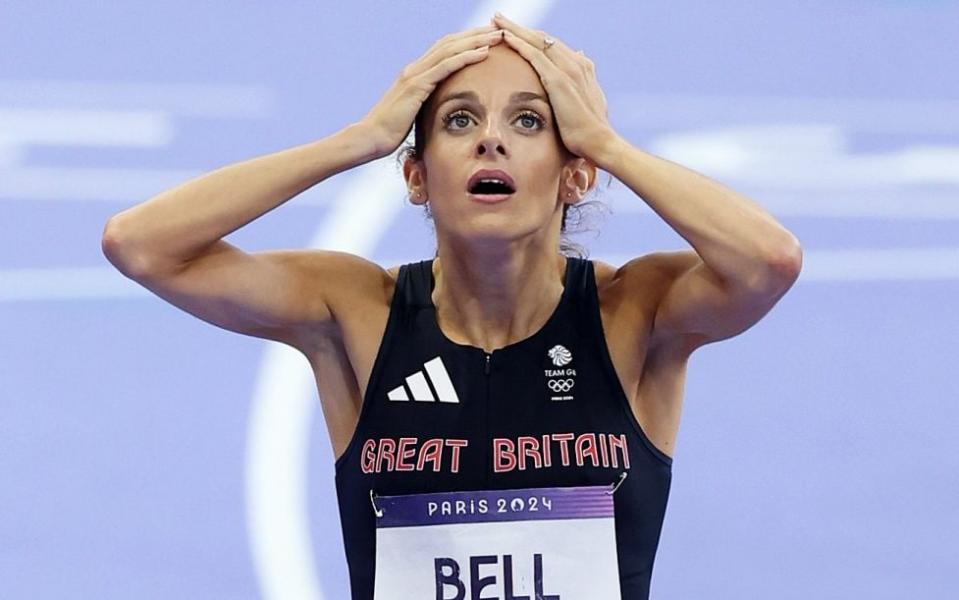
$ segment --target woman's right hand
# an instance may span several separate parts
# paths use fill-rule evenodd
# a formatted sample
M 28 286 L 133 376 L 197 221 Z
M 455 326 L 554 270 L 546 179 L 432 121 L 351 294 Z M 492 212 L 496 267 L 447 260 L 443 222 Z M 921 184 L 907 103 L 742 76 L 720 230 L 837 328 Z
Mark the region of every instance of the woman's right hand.
M 367 126 L 373 137 L 377 157 L 385 156 L 395 151 L 406 138 L 412 128 L 415 117 L 423 104 L 438 84 L 451 74 L 467 65 L 481 61 L 488 56 L 488 46 L 501 42 L 501 31 L 496 25 L 487 25 L 444 36 L 439 40 L 421 57 L 404 68 L 397 79 L 383 97 L 361 121 Z

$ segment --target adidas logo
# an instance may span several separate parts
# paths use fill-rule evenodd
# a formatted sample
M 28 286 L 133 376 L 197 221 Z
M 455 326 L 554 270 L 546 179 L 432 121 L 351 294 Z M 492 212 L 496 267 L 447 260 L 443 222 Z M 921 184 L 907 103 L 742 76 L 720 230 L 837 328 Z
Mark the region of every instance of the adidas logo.
M 407 401 L 411 399 L 415 401 L 434 402 L 459 403 L 459 400 L 447 371 L 439 356 L 424 363 L 425 374 L 420 370 L 405 378 L 406 386 L 400 385 L 388 392 L 389 401 Z M 430 382 L 436 393 L 435 397 L 430 387 Z

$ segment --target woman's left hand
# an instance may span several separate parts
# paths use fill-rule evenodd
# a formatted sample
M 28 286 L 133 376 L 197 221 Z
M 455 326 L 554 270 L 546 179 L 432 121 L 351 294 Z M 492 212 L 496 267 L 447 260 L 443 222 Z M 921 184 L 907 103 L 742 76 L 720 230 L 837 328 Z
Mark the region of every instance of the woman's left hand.
M 499 15 L 493 18 L 493 23 L 505 30 L 505 41 L 534 67 L 539 75 L 541 82 L 549 97 L 562 141 L 569 151 L 582 158 L 587 158 L 595 164 L 607 141 L 614 134 L 608 120 L 608 110 L 605 97 L 596 79 L 594 63 L 580 52 L 574 52 L 561 41 L 552 36 L 556 43 L 543 51 L 543 42 L 547 35 L 544 31 L 527 29 Z

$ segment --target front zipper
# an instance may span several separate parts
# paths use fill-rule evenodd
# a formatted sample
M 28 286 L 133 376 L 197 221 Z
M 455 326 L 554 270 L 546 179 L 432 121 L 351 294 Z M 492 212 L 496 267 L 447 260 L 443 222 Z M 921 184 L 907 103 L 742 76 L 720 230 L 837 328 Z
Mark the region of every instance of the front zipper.
M 486 489 L 489 489 L 491 482 L 491 463 L 492 459 L 488 450 L 491 444 L 490 435 L 490 416 L 491 374 L 491 353 L 485 353 L 485 364 L 484 369 L 486 377 L 486 396 L 484 405 L 485 415 L 485 435 L 487 447 L 486 474 L 485 472 Z

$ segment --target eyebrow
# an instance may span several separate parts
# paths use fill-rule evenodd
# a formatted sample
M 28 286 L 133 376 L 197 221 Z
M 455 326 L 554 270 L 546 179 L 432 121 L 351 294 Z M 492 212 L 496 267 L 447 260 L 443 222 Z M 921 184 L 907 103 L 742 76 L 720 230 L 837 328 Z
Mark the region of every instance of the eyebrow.
M 510 97 L 510 104 L 514 104 L 534 100 L 539 100 L 545 103 L 549 103 L 547 98 L 539 93 L 526 91 L 514 92 Z M 474 91 L 462 91 L 453 93 L 443 98 L 436 106 L 438 108 L 449 101 L 457 99 L 463 99 L 479 103 L 479 97 Z

